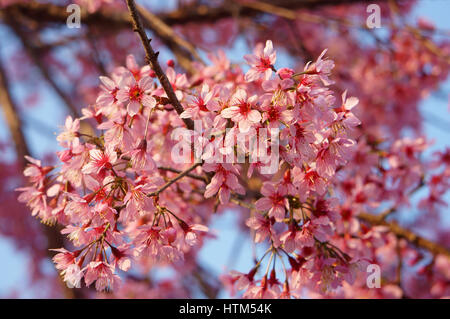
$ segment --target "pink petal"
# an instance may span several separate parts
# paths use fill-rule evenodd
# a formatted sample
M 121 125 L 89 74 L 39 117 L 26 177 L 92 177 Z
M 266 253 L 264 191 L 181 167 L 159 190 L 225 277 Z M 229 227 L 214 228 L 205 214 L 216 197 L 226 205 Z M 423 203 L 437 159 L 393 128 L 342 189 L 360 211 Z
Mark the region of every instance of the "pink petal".
M 127 107 L 127 111 L 130 116 L 134 116 L 135 115 L 139 112 L 141 105 L 139 102 L 135 101 L 130 101 L 130 102 Z

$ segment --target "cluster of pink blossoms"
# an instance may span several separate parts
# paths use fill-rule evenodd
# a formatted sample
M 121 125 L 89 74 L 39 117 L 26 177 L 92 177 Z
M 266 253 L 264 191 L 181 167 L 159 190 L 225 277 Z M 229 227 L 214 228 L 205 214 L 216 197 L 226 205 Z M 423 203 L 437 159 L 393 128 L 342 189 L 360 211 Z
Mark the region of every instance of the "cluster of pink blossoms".
M 109 77 L 101 76 L 101 90 L 95 103 L 84 109 L 81 119 L 66 118 L 65 129 L 56 138 L 64 149 L 58 153 L 60 164 L 56 166 L 43 166 L 40 161 L 28 157 L 30 163 L 24 173 L 32 184 L 21 189 L 20 200 L 27 203 L 34 215 L 46 223 L 57 223 L 64 226 L 62 233 L 67 235 L 74 247 L 58 249 L 53 261 L 69 287 L 80 287 L 83 281 L 88 286 L 94 283 L 97 290 L 112 289 L 120 282 L 120 272 L 127 272 L 135 263 L 147 269 L 154 266 L 182 263 L 187 253 L 195 254 L 201 247 L 210 218 L 217 209 L 240 205 L 250 207 L 251 215 L 246 222 L 257 243 L 264 242 L 270 244 L 267 252 L 249 273 L 233 272 L 223 278 L 228 284 L 245 290 L 244 296 L 254 298 L 297 297 L 303 284 L 312 282 L 324 291 L 342 286 L 343 280 L 352 283 L 361 260 L 353 259 L 329 241 L 341 216 L 336 210 L 339 200 L 333 196 L 333 182 L 337 174 L 352 156 L 356 147 L 353 129 L 361 123 L 352 112 L 359 100 L 341 91 L 342 99 L 337 101 L 328 86 L 333 83 L 329 77 L 335 63 L 322 55 L 299 72 L 288 68 L 275 69 L 276 53 L 269 40 L 264 47 L 258 46 L 253 54 L 245 57 L 251 68 L 245 73 L 237 66 L 230 63 L 223 53 L 211 57 L 212 66 L 199 66 L 198 73 L 189 78 L 168 66 L 165 71 L 176 95 L 184 109 L 182 115 L 177 114 L 149 66 L 139 67 L 133 56 L 128 56 L 125 67 L 119 67 Z M 201 130 L 193 133 L 193 139 L 200 139 L 204 152 L 211 143 L 222 145 L 202 154 L 210 157 L 214 152 L 250 155 L 244 142 L 230 148 L 229 143 L 240 132 L 263 128 L 279 128 L 278 171 L 266 175 L 261 169 L 263 162 L 227 163 L 223 161 L 200 163 L 178 180 L 178 175 L 194 164 L 193 154 L 182 163 L 171 158 L 171 150 L 178 141 L 171 139 L 171 131 L 184 126 L 182 119 L 201 120 Z M 269 273 L 270 263 L 278 258 L 287 261 L 283 282 L 274 267 Z M 262 182 L 257 191 L 252 187 L 250 200 L 243 173 L 248 180 L 256 179 Z M 265 257 L 271 256 L 266 272 L 257 277 Z M 80 130 L 82 120 L 94 126 L 90 134 Z

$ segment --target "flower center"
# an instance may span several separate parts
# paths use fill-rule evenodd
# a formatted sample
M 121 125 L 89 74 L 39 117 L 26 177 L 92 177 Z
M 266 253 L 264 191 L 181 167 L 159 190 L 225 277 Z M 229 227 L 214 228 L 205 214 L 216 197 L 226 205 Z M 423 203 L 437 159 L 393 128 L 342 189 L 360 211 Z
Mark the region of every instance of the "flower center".
M 130 101 L 131 100 L 139 101 L 142 93 L 142 91 L 138 86 L 134 86 L 134 87 L 130 89 L 129 94 Z

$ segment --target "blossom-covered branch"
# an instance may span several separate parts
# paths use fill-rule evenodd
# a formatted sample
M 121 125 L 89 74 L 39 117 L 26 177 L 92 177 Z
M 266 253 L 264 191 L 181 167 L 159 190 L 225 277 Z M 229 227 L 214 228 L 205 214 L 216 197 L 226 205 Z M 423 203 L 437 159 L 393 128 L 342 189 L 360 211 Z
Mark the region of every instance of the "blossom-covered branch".
M 34 234 L 17 213 L 30 214 L 20 207 L 11 191 L 18 186 L 19 198 L 42 223 L 56 226 L 68 239 L 48 242 L 58 252 L 52 260 L 65 283 L 70 288 L 92 287 L 81 291 L 89 297 L 196 297 L 201 289 L 207 297 L 216 297 L 220 287 L 245 298 L 336 298 L 447 297 L 448 293 L 449 242 L 443 214 L 450 183 L 450 148 L 429 152 L 431 141 L 423 133 L 421 101 L 445 80 L 450 69 L 445 57 L 450 47 L 448 41 L 434 37 L 440 32 L 426 21 L 418 21 L 413 31 L 408 27 L 412 20 L 395 18 L 399 15 L 408 15 L 414 5 L 401 1 L 394 10 L 380 1 L 385 31 L 380 35 L 365 27 L 367 5 L 359 1 L 219 1 L 213 5 L 199 1 L 182 2 L 171 12 L 160 13 L 153 7 L 139 7 L 132 1 L 126 1 L 73 0 L 81 6 L 81 28 L 68 31 L 63 24 L 68 14 L 62 6 L 33 1 L 25 3 L 10 1 L 0 13 L 7 37 L 20 39 L 1 52 L 8 79 L 21 89 L 17 97 L 26 108 L 13 108 L 18 128 L 31 122 L 28 108 L 40 104 L 39 91 L 55 85 L 84 107 L 80 116 L 68 116 L 54 144 L 55 154 L 46 154 L 47 148 L 42 148 L 42 161 L 27 156 L 22 166 L 28 184 L 22 188 L 8 156 L 0 159 L 0 200 L 7 204 L 0 212 L 0 233 L 12 237 L 35 256 L 35 266 L 42 260 Z M 227 269 L 215 279 L 202 262 L 201 248 L 221 230 L 208 230 L 225 212 L 234 216 L 241 246 L 259 246 L 253 253 L 243 250 L 254 262 L 240 272 Z M 371 289 L 366 281 L 369 267 L 380 267 L 381 289 Z M 179 61 L 165 60 L 157 52 L 163 43 Z M 150 270 L 163 267 L 171 270 L 170 278 L 156 278 Z M 232 47 L 247 52 L 231 61 L 224 50 Z M 140 65 L 130 52 L 141 52 L 144 46 L 146 65 Z M 50 82 L 35 76 L 35 66 L 45 70 Z M 195 47 L 205 53 L 205 63 L 197 63 Z M 159 41 L 150 42 L 146 34 L 151 29 Z M 24 142 L 34 141 L 27 131 Z M 18 156 L 29 154 L 16 147 Z M 361 36 L 372 39 L 361 44 Z M 88 122 L 93 130 L 82 130 Z M 32 44 L 34 58 L 26 44 Z M 138 42 L 130 30 L 139 34 Z

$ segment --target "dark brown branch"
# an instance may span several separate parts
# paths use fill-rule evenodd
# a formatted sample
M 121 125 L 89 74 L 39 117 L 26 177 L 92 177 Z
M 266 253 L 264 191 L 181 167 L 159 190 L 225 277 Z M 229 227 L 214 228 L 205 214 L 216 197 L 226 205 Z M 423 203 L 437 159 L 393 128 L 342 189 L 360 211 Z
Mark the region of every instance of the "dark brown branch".
M 195 6 L 175 10 L 169 13 L 160 15 L 160 16 L 167 24 L 172 25 L 183 24 L 195 22 L 200 23 L 208 23 L 235 16 L 236 5 L 239 10 L 239 17 L 252 17 L 262 14 L 261 10 L 253 8 L 250 6 L 242 6 L 240 2 L 234 1 L 235 6 L 230 5 L 229 1 L 225 1 L 221 6 L 211 7 L 205 5 Z M 324 6 L 331 6 L 345 4 L 350 4 L 370 2 L 369 0 L 282 0 L 274 1 L 266 0 L 261 2 L 269 3 L 281 8 L 298 9 L 304 8 L 311 9 Z M 373 2 L 380 2 L 378 1 L 372 1 Z
M 191 74 L 195 73 L 195 69 L 192 63 L 193 60 L 202 61 L 194 46 L 176 33 L 173 29 L 157 16 L 143 7 L 138 5 L 137 8 L 147 26 L 173 51 L 178 61 L 183 68 Z
M 190 174 L 186 174 L 186 176 L 191 178 L 195 179 L 208 183 L 208 181 L 206 177 L 194 174 L 188 173 Z M 158 167 L 159 170 L 170 171 L 168 172 L 178 173 L 178 174 L 182 173 L 182 171 L 169 167 Z
M 146 61 L 151 67 L 157 76 L 169 99 L 178 114 L 181 114 L 184 110 L 181 104 L 176 96 L 172 86 L 166 75 L 162 69 L 158 61 L 158 54 L 160 53 L 155 53 L 146 34 L 138 13 L 137 9 L 133 0 L 127 0 L 127 5 L 131 15 L 133 23 L 134 31 L 137 32 L 144 47 L 146 55 Z M 194 129 L 194 122 L 190 119 L 183 119 L 184 122 L 189 129 L 192 130 Z
M 168 25 L 181 25 L 189 23 L 206 23 L 215 22 L 222 19 L 234 17 L 235 11 L 235 6 L 231 6 L 226 1 L 222 5 L 215 7 L 204 5 L 188 6 L 181 9 L 177 9 L 171 12 L 158 14 L 159 18 Z M 20 12 L 37 23 L 66 23 L 68 15 L 65 7 L 46 3 L 29 2 L 14 4 L 7 6 L 3 9 L 6 13 Z M 119 10 L 113 10 L 105 8 L 93 13 L 82 10 L 81 15 L 81 23 L 89 25 L 99 25 L 117 28 L 122 28 L 129 27 L 132 21 L 127 13 Z M 267 1 L 267 2 L 282 8 L 298 9 L 305 8 L 311 9 L 326 6 L 331 6 L 345 4 L 351 4 L 373 2 L 379 2 L 381 1 L 367 0 L 289 0 Z M 261 11 L 247 6 L 239 8 L 239 17 L 253 17 L 261 14 Z

